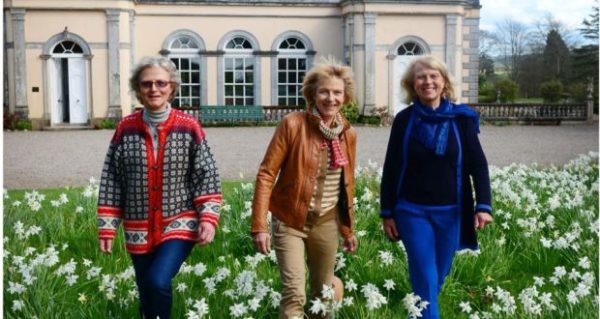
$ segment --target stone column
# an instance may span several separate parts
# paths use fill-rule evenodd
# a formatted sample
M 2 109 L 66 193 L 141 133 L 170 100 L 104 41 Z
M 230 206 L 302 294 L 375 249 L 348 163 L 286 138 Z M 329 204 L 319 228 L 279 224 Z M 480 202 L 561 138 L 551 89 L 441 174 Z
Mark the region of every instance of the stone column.
M 348 16 L 348 24 L 349 46 L 348 44 L 349 50 L 349 57 L 347 63 L 354 68 L 353 64 L 354 56 L 354 50 L 355 52 L 354 43 L 355 43 L 354 38 L 354 32 L 355 34 L 354 25 L 354 16 L 351 12 Z
M 364 38 L 365 50 L 364 55 L 365 59 L 364 64 L 364 79 L 365 83 L 364 100 L 364 105 L 363 114 L 366 114 L 372 110 L 375 106 L 376 64 L 375 58 L 376 52 L 376 44 L 375 40 L 376 34 L 376 20 L 377 14 L 368 12 L 364 14 Z
M 462 52 L 463 59 L 462 68 L 467 71 L 467 75 L 462 74 L 462 80 L 463 84 L 462 91 L 462 97 L 464 102 L 471 103 L 476 103 L 478 99 L 479 57 L 479 18 L 464 18 L 462 24 L 464 32 L 463 35 L 463 43 L 469 42 L 467 47 L 463 45 Z
M 108 118 L 120 119 L 122 115 L 121 101 L 120 96 L 120 54 L 119 23 L 120 11 L 115 9 L 106 9 L 108 36 L 108 68 L 109 74 L 108 79 L 109 95 Z
M 447 14 L 446 17 L 446 62 L 449 71 L 453 76 L 457 77 L 455 64 L 456 60 L 456 48 L 457 44 L 456 41 L 457 29 L 457 25 L 458 15 L 454 14 Z
M 13 29 L 14 57 L 14 68 L 15 72 L 14 76 L 15 88 L 15 113 L 23 119 L 28 119 L 27 85 L 26 72 L 26 60 L 25 37 L 24 23 L 26 10 L 24 9 L 17 9 L 13 8 L 10 10 Z
M 130 68 L 133 69 L 136 64 L 136 44 L 135 29 L 136 25 L 135 20 L 135 11 L 130 9 L 129 14 L 130 37 L 129 41 L 130 43 Z M 137 102 L 137 98 L 135 93 L 131 91 L 131 112 L 135 111 L 135 107 Z

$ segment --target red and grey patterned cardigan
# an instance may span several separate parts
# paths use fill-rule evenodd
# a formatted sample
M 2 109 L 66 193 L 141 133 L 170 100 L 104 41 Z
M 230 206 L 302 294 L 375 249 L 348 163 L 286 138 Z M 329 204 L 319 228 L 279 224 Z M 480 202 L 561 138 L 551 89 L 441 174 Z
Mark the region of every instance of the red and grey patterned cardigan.
M 219 211 L 222 199 L 219 175 L 213 157 L 205 139 L 205 133 L 196 119 L 176 109 L 172 109 L 166 121 L 157 126 L 158 138 L 158 152 L 155 160 L 151 133 L 143 119 L 143 110 L 125 117 L 119 124 L 111 141 L 104 164 L 100 184 L 98 202 L 98 226 L 100 239 L 113 239 L 120 223 L 124 224 L 126 247 L 131 254 L 141 254 L 149 252 L 158 245 L 170 239 L 196 240 L 199 222 L 209 222 L 217 226 L 219 218 Z

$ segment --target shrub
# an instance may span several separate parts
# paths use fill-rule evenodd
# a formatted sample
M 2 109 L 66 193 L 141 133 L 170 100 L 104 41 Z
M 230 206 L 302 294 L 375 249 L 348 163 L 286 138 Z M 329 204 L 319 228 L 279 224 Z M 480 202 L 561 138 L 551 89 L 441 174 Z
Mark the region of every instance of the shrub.
M 496 100 L 496 90 L 492 84 L 485 82 L 487 83 L 485 83 L 479 87 L 479 102 L 485 103 L 489 103 L 497 101 Z
M 13 130 L 32 130 L 32 123 L 30 120 L 23 118 L 18 114 L 16 113 L 12 113 L 4 112 L 4 122 L 3 120 L 4 125 L 4 129 Z
M 357 123 L 357 121 L 359 117 L 359 111 L 357 103 L 355 100 L 354 100 L 349 103 L 345 104 L 341 109 L 341 111 L 345 118 L 351 123 Z
M 545 102 L 559 102 L 562 96 L 564 88 L 563 84 L 558 80 L 553 80 L 544 82 L 540 85 L 540 89 L 541 95 Z
M 381 123 L 381 117 L 377 116 L 374 116 L 360 115 L 358 119 L 358 123 L 362 124 L 375 125 L 380 125 Z
M 583 102 L 587 101 L 587 94 L 588 96 L 586 85 L 583 83 L 576 83 L 569 85 L 566 89 L 566 90 L 570 95 L 573 102 Z
M 109 118 L 106 118 L 102 120 L 98 126 L 99 129 L 115 129 L 117 125 L 117 121 L 113 119 Z
M 495 83 L 494 88 L 497 93 L 498 89 L 500 93 L 499 98 L 500 102 L 506 103 L 507 102 L 514 102 L 517 96 L 518 86 L 515 82 L 507 78 L 502 78 Z

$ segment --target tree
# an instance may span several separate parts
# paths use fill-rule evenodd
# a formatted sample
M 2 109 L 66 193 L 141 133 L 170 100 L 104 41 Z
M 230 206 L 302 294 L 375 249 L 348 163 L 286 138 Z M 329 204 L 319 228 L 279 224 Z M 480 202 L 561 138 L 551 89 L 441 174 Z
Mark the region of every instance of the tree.
M 519 74 L 518 62 L 527 50 L 527 37 L 529 33 L 527 26 L 513 19 L 507 19 L 497 25 L 497 31 L 495 35 L 498 40 L 498 45 L 503 55 L 503 62 L 508 71 L 509 79 L 516 80 Z
M 569 79 L 571 66 L 570 61 L 570 53 L 559 32 L 555 30 L 551 30 L 547 36 L 546 45 L 543 54 L 543 72 L 544 74 L 543 79 L 546 81 L 559 80 L 563 83 L 567 83 Z
M 599 8 L 597 5 L 592 8 L 592 12 L 589 17 L 589 19 L 584 19 L 582 23 L 584 27 L 579 29 L 583 36 L 588 39 L 597 41 L 599 38 Z
M 597 5 L 592 7 L 592 11 L 588 18 L 584 19 L 582 23 L 584 25 L 579 30 L 584 37 L 592 41 L 592 43 L 577 48 L 572 51 L 573 69 L 571 80 L 573 82 L 583 83 L 588 86 L 590 79 L 593 81 L 593 92 L 594 100 L 597 104 L 598 98 L 598 88 L 599 84 L 598 80 L 599 68 L 599 62 L 598 58 L 599 54 L 598 37 L 599 29 L 599 8 Z
M 518 66 L 520 71 L 516 81 L 519 87 L 520 95 L 527 98 L 540 96 L 540 83 L 543 81 L 542 78 L 543 63 L 542 54 L 538 53 L 532 53 L 523 56 L 519 61 Z

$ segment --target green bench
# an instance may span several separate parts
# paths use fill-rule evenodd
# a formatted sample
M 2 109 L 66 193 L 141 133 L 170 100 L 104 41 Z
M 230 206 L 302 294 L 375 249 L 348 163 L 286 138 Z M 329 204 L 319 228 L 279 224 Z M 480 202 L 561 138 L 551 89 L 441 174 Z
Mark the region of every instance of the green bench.
M 264 115 L 262 106 L 250 105 L 211 105 L 209 106 L 201 106 L 200 109 L 199 119 L 202 123 L 213 122 L 262 122 L 264 119 Z

